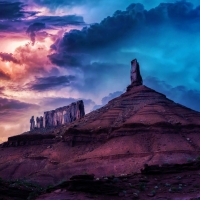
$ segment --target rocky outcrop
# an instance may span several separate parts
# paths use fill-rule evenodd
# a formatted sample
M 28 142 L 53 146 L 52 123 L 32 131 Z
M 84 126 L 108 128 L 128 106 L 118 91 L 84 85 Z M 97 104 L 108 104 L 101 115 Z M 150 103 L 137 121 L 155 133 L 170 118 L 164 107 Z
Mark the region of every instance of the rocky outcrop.
M 30 122 L 31 123 L 30 127 L 30 131 L 33 131 L 34 129 L 52 127 L 60 125 L 68 124 L 78 119 L 80 119 L 85 116 L 84 105 L 83 101 L 81 100 L 76 102 L 75 102 L 67 106 L 62 107 L 55 110 L 44 112 L 44 117 L 37 117 L 36 120 L 36 126 L 35 123 L 34 116 L 31 117 Z
M 60 108 L 58 108 L 55 110 L 44 112 L 44 117 L 43 126 L 46 127 L 58 126 L 59 125 L 68 124 L 78 119 L 81 119 L 85 114 L 84 108 L 84 104 L 82 100 L 79 100 L 81 101 L 76 102 L 64 107 Z
M 43 117 L 41 116 L 42 117 L 37 117 L 36 120 L 36 127 L 39 128 L 43 128 Z
M 130 73 L 131 85 L 130 84 L 127 88 L 127 92 L 128 91 L 133 87 L 142 85 L 143 83 L 142 77 L 140 73 L 140 67 L 138 61 L 137 63 L 137 59 L 135 59 L 131 61 L 131 69 Z
M 33 115 L 30 120 L 30 131 L 33 130 L 34 130 L 35 126 L 35 122 L 34 117 Z
M 51 134 L 24 134 L 20 135 L 14 136 L 8 138 L 8 141 L 3 143 L 1 146 L 2 147 L 13 147 L 22 146 L 35 145 L 48 144 L 52 144 L 58 141 L 58 140 L 55 135 Z
M 157 174 L 165 174 L 180 173 L 184 171 L 191 171 L 199 170 L 200 166 L 200 161 L 196 160 L 198 161 L 187 162 L 189 163 L 177 164 L 164 164 L 161 166 L 157 165 L 153 165 L 149 166 L 148 164 L 145 164 L 143 169 L 141 169 L 141 173 L 144 174 L 150 174 L 148 175 Z

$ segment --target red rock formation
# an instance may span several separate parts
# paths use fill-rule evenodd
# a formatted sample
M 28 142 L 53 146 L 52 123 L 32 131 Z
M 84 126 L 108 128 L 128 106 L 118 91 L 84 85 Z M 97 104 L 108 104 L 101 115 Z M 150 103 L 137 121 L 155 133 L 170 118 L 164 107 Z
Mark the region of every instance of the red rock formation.
M 78 119 L 81 119 L 85 114 L 84 108 L 84 104 L 82 100 L 81 100 L 66 106 L 62 107 L 55 110 L 44 112 L 44 127 L 49 127 L 56 126 L 64 124 L 68 124 Z
M 30 131 L 32 131 L 36 128 L 38 129 L 43 128 L 53 127 L 65 124 L 68 124 L 78 119 L 81 119 L 85 114 L 84 108 L 84 104 L 82 100 L 75 102 L 67 106 L 62 107 L 55 110 L 48 111 L 44 112 L 44 117 L 37 117 L 36 120 L 36 127 L 35 125 L 34 115 L 30 120 L 31 125 L 30 127 Z
M 34 117 L 33 115 L 30 120 L 30 131 L 33 130 L 34 130 L 35 126 L 35 122 Z
M 137 59 L 135 59 L 131 61 L 131 69 L 130 73 L 131 85 L 130 84 L 127 88 L 127 91 L 129 91 L 132 87 L 142 85 L 143 83 L 142 77 L 140 73 L 140 67 L 138 61 L 137 63 Z
M 45 134 L 42 134 L 44 138 L 37 136 L 39 139 L 32 144 L 24 142 L 25 146 L 21 145 L 21 141 L 25 141 L 27 134 L 25 134 L 8 140 L 12 144 L 7 145 L 12 147 L 17 139 L 17 147 L 1 148 L 0 161 L 0 176 L 7 178 L 18 178 L 22 176 L 45 184 L 54 183 L 66 177 L 84 172 L 93 173 L 98 176 L 114 174 L 129 173 L 137 171 L 145 164 L 162 164 L 166 162 L 171 163 L 180 163 L 185 162 L 189 159 L 195 159 L 200 153 L 200 113 L 185 107 L 170 100 L 166 96 L 140 84 L 139 86 L 132 85 L 127 92 L 109 102 L 105 106 L 86 115 L 82 118 L 75 121 L 69 124 L 54 128 L 45 129 L 47 133 L 52 135 L 48 145 L 45 140 Z M 31 164 L 34 159 L 34 166 Z M 31 137 L 35 137 L 33 133 Z M 42 133 L 38 132 L 39 136 Z

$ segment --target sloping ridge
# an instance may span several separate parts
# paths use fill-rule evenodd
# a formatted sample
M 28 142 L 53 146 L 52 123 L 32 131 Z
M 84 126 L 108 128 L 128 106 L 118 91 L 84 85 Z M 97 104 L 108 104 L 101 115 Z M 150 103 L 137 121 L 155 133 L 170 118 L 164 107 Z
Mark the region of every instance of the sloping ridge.
M 0 176 L 11 179 L 22 177 L 45 184 L 55 183 L 76 174 L 87 173 L 93 173 L 97 176 L 108 175 L 113 174 L 118 175 L 124 173 L 131 173 L 139 170 L 145 164 L 184 163 L 189 159 L 195 159 L 200 153 L 200 113 L 185 107 L 166 98 L 166 96 L 151 89 L 143 85 L 130 87 L 129 90 L 120 96 L 112 100 L 105 106 L 88 114 L 83 118 L 76 121 L 67 126 L 55 128 L 54 132 L 63 137 L 59 140 L 50 139 L 49 144 L 45 143 L 38 145 L 24 145 L 16 147 L 0 148 Z
M 153 90 L 143 85 L 139 86 L 136 86 L 127 92 L 116 98 L 112 100 L 105 106 L 88 114 L 82 119 L 73 123 L 68 127 L 72 128 L 75 127 L 80 130 L 90 130 L 94 131 L 98 129 L 113 129 L 113 130 L 124 127 L 129 127 L 133 128 L 134 126 L 139 124 L 145 126 L 151 126 L 160 124 L 167 125 L 192 126 L 200 126 L 200 113 L 176 103 L 169 99 L 164 95 Z

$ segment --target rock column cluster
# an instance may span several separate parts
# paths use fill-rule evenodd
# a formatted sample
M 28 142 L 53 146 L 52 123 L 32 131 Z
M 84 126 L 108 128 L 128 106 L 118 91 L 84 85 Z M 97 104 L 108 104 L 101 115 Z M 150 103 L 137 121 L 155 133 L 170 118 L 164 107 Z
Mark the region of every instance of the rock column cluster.
M 36 128 L 51 127 L 66 124 L 68 124 L 74 121 L 83 117 L 84 117 L 85 113 L 84 108 L 84 104 L 82 100 L 75 102 L 67 106 L 62 107 L 55 110 L 44 112 L 44 116 L 39 118 L 38 116 L 36 119 Z M 30 119 L 31 126 L 30 130 L 34 130 L 35 129 L 35 125 L 34 116 Z

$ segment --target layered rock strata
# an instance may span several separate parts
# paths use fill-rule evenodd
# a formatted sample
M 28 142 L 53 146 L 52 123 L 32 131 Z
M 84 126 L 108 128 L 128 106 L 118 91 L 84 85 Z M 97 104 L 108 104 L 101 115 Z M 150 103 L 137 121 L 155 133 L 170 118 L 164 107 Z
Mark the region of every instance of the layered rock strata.
M 81 119 L 85 114 L 84 108 L 84 104 L 82 100 L 75 102 L 67 106 L 62 107 L 55 110 L 48 111 L 44 112 L 44 116 L 38 117 L 36 119 L 36 126 L 35 123 L 34 116 L 31 117 L 30 122 L 31 123 L 30 128 L 31 131 L 35 129 L 36 128 L 41 128 L 52 127 L 65 124 L 68 124 L 78 119 Z
M 46 127 L 56 126 L 66 124 L 68 124 L 78 119 L 81 119 L 85 114 L 84 108 L 84 104 L 82 100 L 75 102 L 69 105 L 64 107 L 58 108 L 55 110 L 44 112 L 44 117 L 43 126 Z

